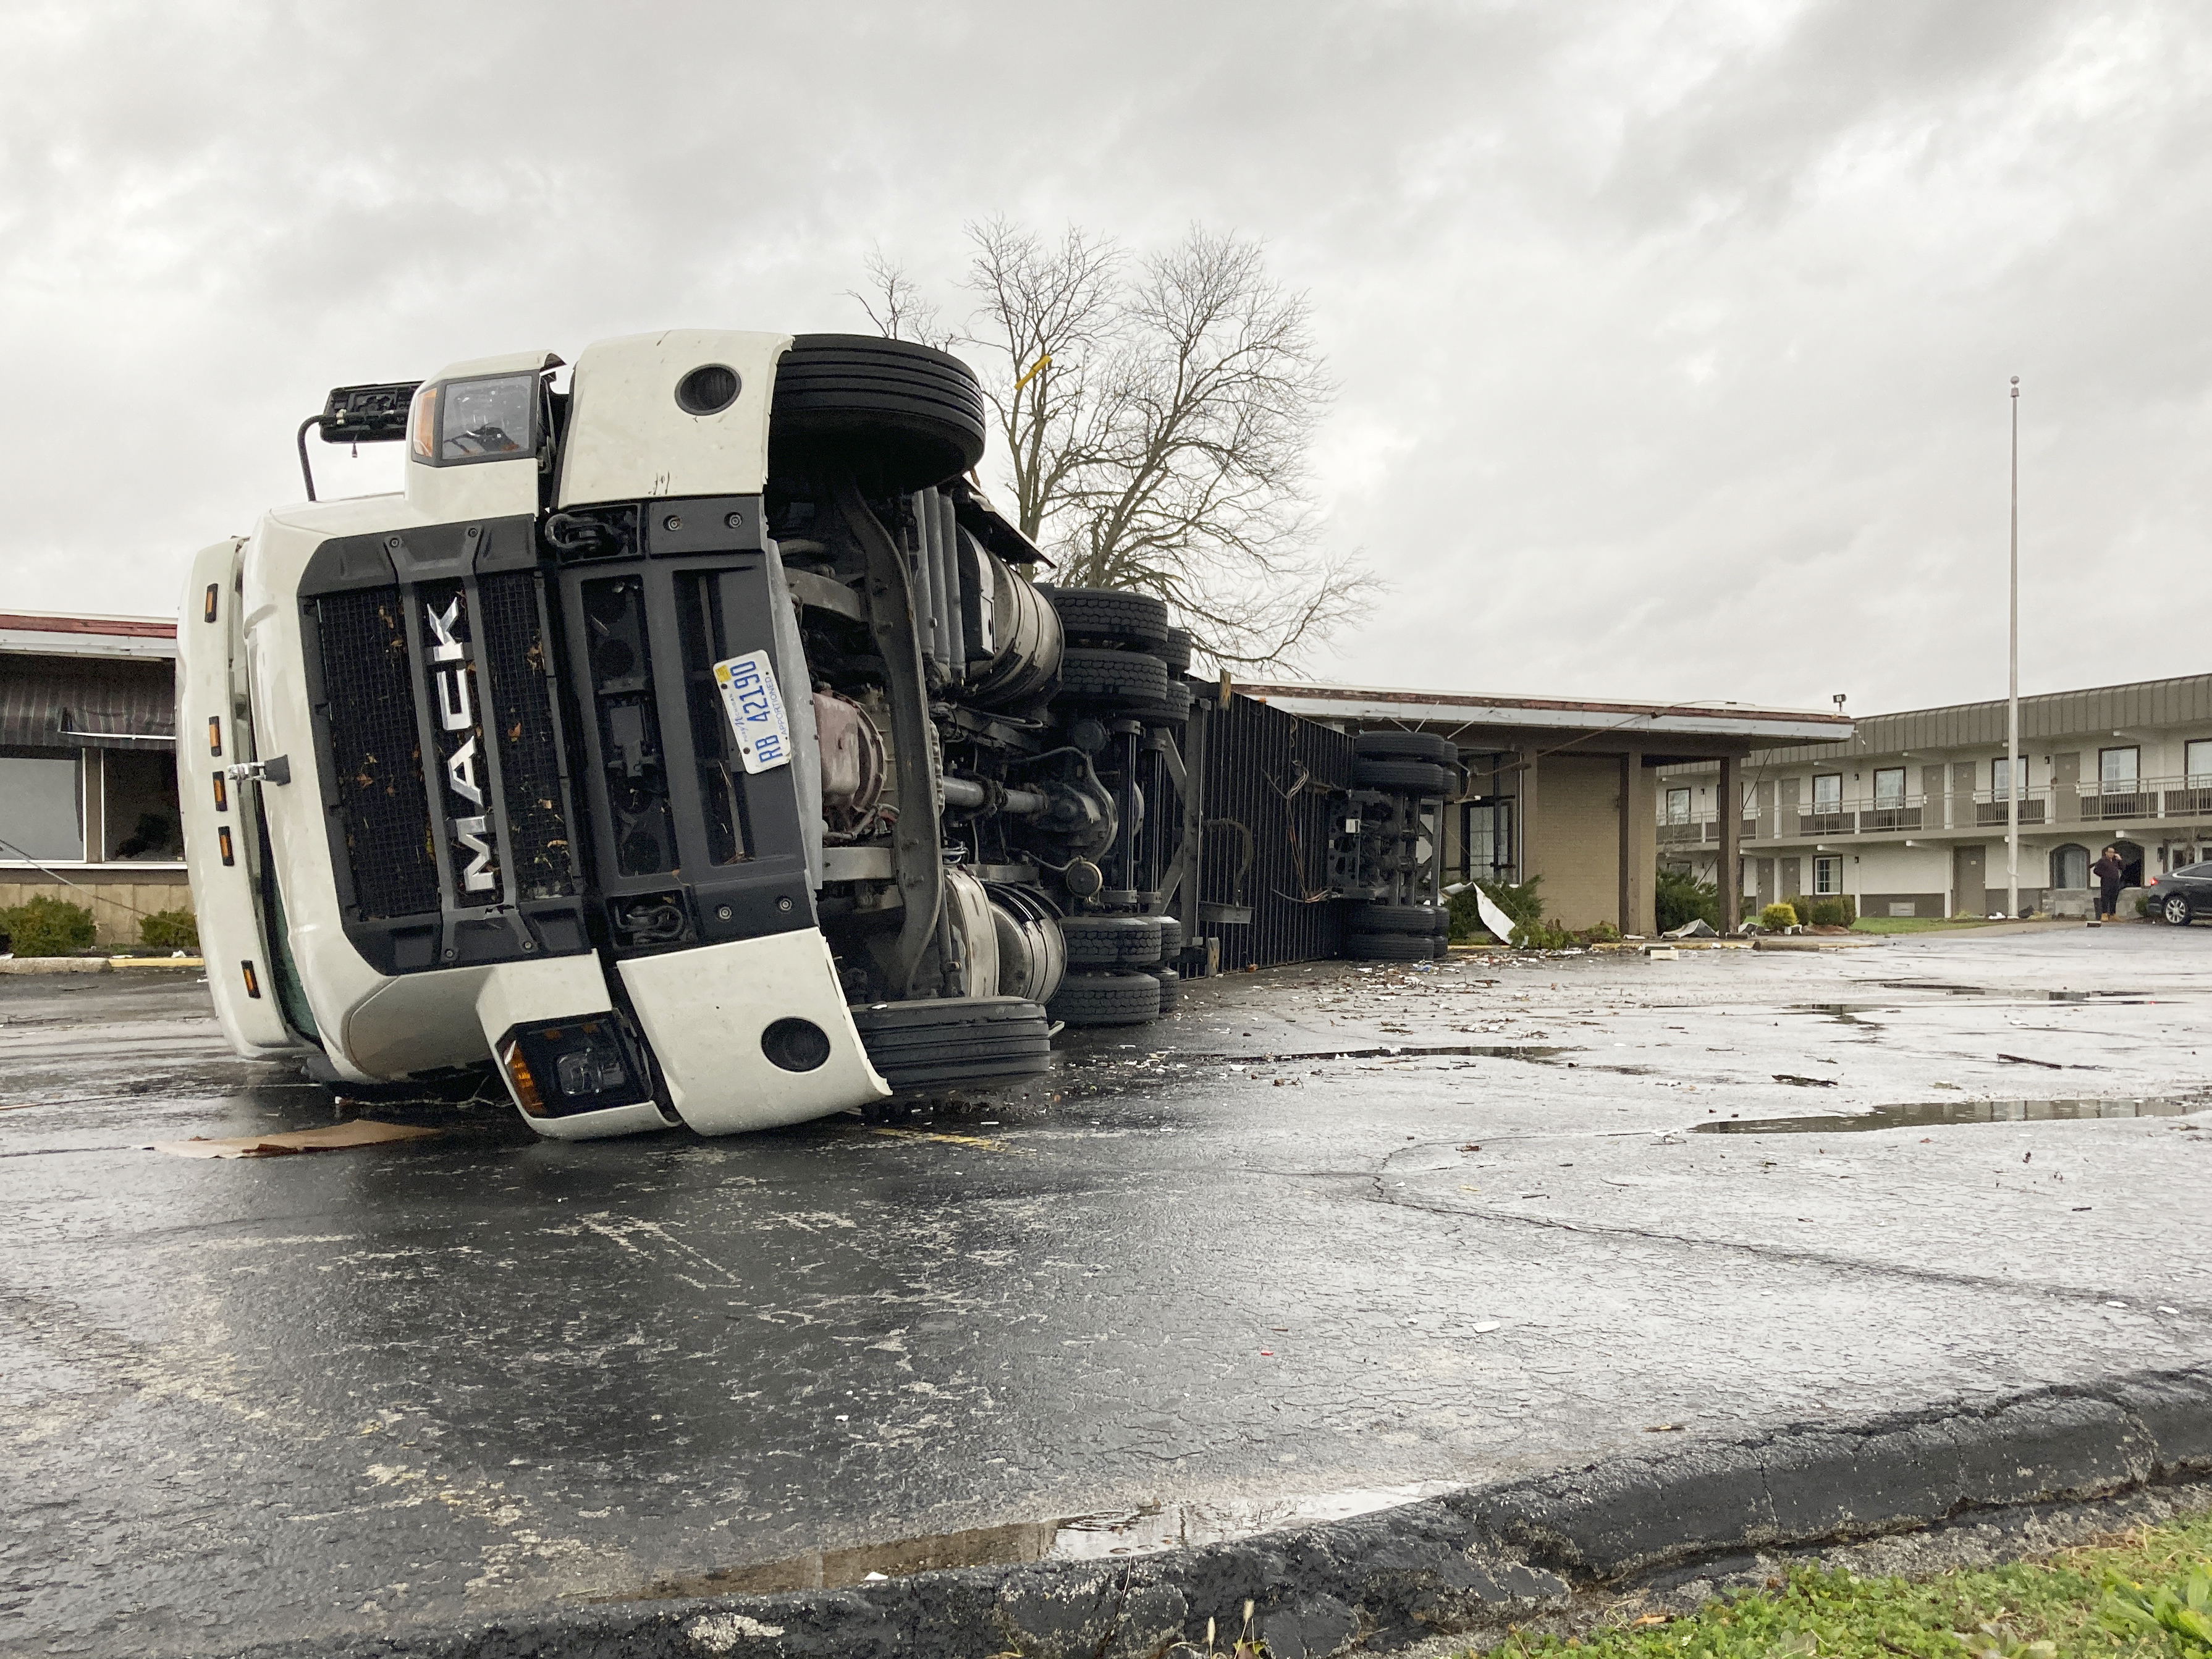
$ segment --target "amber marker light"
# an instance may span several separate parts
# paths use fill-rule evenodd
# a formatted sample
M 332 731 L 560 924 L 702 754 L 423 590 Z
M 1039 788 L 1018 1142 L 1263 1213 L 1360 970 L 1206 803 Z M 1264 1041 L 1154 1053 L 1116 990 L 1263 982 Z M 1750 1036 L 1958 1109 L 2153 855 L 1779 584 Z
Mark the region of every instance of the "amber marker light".
M 218 584 L 210 583 L 206 589 L 204 600 L 204 620 L 210 624 L 216 622 L 218 611 Z
M 542 1117 L 549 1115 L 538 1087 L 516 1040 L 509 1039 L 499 1051 L 499 1056 L 521 1109 L 530 1115 Z
M 208 720 L 208 736 L 210 756 L 219 757 L 222 752 L 221 720 L 219 715 Z
M 233 866 L 235 863 L 231 830 L 228 826 L 220 826 L 218 830 L 218 842 L 222 864 Z
M 223 774 L 219 771 L 213 775 L 213 790 L 215 807 L 217 811 L 228 811 L 227 781 Z
M 262 995 L 254 966 L 249 959 L 241 963 L 243 978 L 247 995 L 251 999 L 258 1000 Z

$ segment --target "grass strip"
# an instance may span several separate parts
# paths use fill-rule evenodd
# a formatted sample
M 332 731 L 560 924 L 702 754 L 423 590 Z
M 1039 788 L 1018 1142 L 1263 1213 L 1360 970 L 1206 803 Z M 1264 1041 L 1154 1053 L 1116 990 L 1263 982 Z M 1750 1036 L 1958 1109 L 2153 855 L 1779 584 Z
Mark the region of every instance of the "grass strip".
M 1746 1659 L 1820 1655 L 1842 1659 L 2212 1659 L 2212 1516 L 2141 1529 L 2041 1559 L 1977 1570 L 1958 1570 L 1921 1581 L 1808 1566 L 1769 1581 L 1767 1589 L 1717 1597 L 1686 1617 L 1649 1613 L 1633 1623 L 1565 1638 L 1516 1633 L 1489 1650 L 1492 1659 L 1576 1652 L 1578 1659 Z

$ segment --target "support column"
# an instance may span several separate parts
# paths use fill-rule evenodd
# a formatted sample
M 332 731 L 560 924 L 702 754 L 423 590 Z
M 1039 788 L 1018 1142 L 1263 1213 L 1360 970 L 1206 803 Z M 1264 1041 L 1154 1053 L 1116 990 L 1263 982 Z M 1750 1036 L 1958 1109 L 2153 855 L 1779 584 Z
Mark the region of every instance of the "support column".
M 1741 924 L 1742 876 L 1740 845 L 1742 810 L 1736 757 L 1721 757 L 1717 808 L 1720 814 L 1718 868 L 1722 933 L 1733 933 Z
M 1632 931 L 1634 923 L 1633 891 L 1632 886 L 1636 793 L 1634 786 L 1638 757 L 1631 751 L 1620 756 L 1619 775 L 1618 927 L 1624 937 Z

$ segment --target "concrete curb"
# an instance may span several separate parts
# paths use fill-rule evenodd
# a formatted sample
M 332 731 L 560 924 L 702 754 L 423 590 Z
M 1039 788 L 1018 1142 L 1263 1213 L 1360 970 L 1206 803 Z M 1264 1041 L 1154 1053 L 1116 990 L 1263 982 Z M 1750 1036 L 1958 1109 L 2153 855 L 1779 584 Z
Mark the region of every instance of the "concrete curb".
M 122 970 L 204 970 L 204 960 L 198 957 L 0 957 L 0 974 L 33 975 L 67 973 L 103 973 Z
M 2055 1387 L 1981 1404 L 1818 1425 L 1613 1459 L 1462 1492 L 1340 1522 L 1158 1555 L 932 1572 L 842 1589 L 696 1601 L 608 1604 L 452 1630 L 244 1650 L 259 1659 L 295 1659 L 301 1655 L 422 1656 L 423 1659 L 597 1659 L 601 1656 L 739 1656 L 739 1659 L 976 1659 L 1012 1652 L 1031 1659 L 1150 1659 L 1176 1642 L 1203 1643 L 1210 1620 L 1224 1648 L 1250 1622 L 1274 1659 L 1312 1659 L 1460 1633 L 1476 1640 L 1565 1606 L 1578 1590 L 1695 1560 L 1913 1529 L 1977 1510 L 2112 1496 L 2145 1486 L 2212 1474 L 2212 1365 L 2131 1375 L 2097 1387 Z

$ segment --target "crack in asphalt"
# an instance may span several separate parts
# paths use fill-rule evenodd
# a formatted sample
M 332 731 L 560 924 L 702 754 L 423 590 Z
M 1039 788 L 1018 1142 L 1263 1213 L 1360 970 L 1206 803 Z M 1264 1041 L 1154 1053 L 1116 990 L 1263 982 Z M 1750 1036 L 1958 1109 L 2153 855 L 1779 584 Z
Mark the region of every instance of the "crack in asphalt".
M 1424 1201 L 1394 1195 L 1383 1186 L 1384 1170 L 1371 1176 L 1377 1201 L 1442 1216 L 1472 1218 L 1587 1236 L 1632 1238 L 1658 1243 L 1735 1253 L 1790 1265 L 1844 1269 L 1853 1273 L 1897 1278 L 1936 1285 L 2032 1294 L 2051 1301 L 2100 1306 L 2116 1297 L 2112 1290 L 2075 1290 L 1992 1277 L 1904 1266 L 1826 1253 L 1722 1239 L 1701 1238 L 1650 1229 L 1626 1227 Z M 2212 1318 L 2212 1306 L 2188 1302 L 2176 1293 L 2167 1302 L 2200 1318 Z

